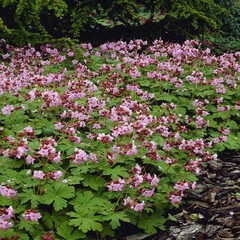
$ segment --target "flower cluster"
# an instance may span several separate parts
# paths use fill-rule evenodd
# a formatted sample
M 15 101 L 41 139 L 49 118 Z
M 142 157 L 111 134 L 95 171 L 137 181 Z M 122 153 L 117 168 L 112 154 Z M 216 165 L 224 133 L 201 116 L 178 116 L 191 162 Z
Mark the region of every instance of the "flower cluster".
M 12 207 L 13 206 L 11 206 L 6 209 L 1 209 L 0 212 L 0 230 L 5 230 L 9 229 L 13 225 L 11 221 L 9 220 L 14 217 L 14 211 Z

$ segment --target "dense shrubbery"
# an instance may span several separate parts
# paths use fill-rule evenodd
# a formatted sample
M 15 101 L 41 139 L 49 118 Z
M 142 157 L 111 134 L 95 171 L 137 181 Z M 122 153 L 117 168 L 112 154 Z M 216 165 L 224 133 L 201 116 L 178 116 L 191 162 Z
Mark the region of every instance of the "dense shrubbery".
M 219 0 L 219 4 L 220 4 L 227 8 L 230 12 L 230 14 L 225 16 L 221 16 L 220 18 L 222 23 L 221 34 L 217 36 L 209 36 L 209 40 L 212 42 L 216 52 L 220 53 L 228 51 L 232 51 L 232 52 L 240 50 L 240 40 L 239 42 L 240 36 L 240 2 L 235 0 Z
M 182 46 L 178 44 L 164 44 L 161 40 L 157 40 L 148 48 L 145 41 L 135 40 L 128 43 L 122 41 L 103 44 L 98 48 L 92 48 L 91 44 L 83 44 L 77 48 L 66 50 L 61 54 L 50 46 L 41 47 L 38 52 L 33 47 L 17 48 L 10 52 L 2 55 L 3 60 L 0 65 L 0 183 L 0 203 L 1 207 L 0 222 L 0 237 L 6 239 L 13 237 L 23 239 L 91 239 L 115 235 L 119 227 L 125 222 L 133 224 L 148 233 L 153 233 L 164 228 L 165 221 L 170 218 L 169 211 L 180 203 L 185 191 L 195 187 L 196 175 L 200 174 L 202 166 L 208 162 L 217 159 L 217 153 L 225 149 L 239 149 L 240 93 L 240 72 L 239 53 L 214 56 L 208 48 L 204 51 L 199 50 L 199 43 L 195 41 L 186 41 Z
M 22 46 L 28 43 L 36 44 L 49 42 L 53 38 L 59 38 L 66 37 L 75 38 L 81 41 L 90 37 L 92 32 L 101 31 L 105 32 L 108 36 L 103 40 L 107 41 L 111 36 L 108 30 L 121 26 L 127 28 L 137 28 L 140 26 L 150 25 L 149 30 L 143 29 L 154 39 L 161 36 L 168 40 L 173 40 L 182 41 L 194 37 L 203 38 L 205 34 L 210 31 L 215 33 L 219 31 L 222 24 L 221 17 L 226 16 L 229 12 L 223 4 L 218 4 L 213 0 L 202 0 L 198 1 L 192 0 L 157 1 L 153 0 L 149 0 L 145 1 L 139 0 L 132 1 L 128 0 L 106 1 L 86 0 L 82 1 L 72 0 L 54 0 L 50 1 L 34 0 L 24 0 L 20 1 L 4 0 L 0 2 L 0 30 L 3 37 L 7 38 L 9 42 L 16 46 Z M 123 37 L 128 38 L 136 38 L 136 31 L 130 31 L 129 36 L 123 35 L 117 35 L 115 41 Z

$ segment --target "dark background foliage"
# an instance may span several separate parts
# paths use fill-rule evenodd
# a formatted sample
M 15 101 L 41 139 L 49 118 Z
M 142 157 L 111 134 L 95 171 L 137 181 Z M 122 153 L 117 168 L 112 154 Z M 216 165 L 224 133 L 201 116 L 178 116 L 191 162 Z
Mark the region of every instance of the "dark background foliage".
M 51 42 L 54 39 L 66 38 L 75 39 L 80 42 L 84 42 L 89 41 L 95 45 L 108 41 L 112 41 L 121 39 L 126 40 L 137 38 L 152 40 L 160 37 L 166 41 L 173 41 L 182 42 L 187 39 L 194 38 L 204 42 L 205 38 L 213 43 L 216 50 L 239 50 L 240 44 L 238 40 L 240 35 L 240 0 L 133 0 L 53 0 L 0 0 L 0 30 L 1 38 L 5 38 L 10 44 L 17 46 L 22 46 L 28 43 L 35 45 Z

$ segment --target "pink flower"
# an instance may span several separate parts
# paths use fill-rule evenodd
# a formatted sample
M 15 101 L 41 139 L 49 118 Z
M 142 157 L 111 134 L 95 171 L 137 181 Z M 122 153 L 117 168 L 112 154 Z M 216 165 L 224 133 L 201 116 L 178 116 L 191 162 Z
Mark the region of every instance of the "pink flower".
M 28 221 L 34 221 L 38 222 L 38 220 L 42 217 L 41 214 L 36 212 L 36 210 L 27 210 L 23 215 L 22 213 L 23 218 Z
M 30 165 L 28 164 L 34 164 L 35 158 L 31 157 L 33 156 L 28 155 L 26 158 L 26 164 Z
M 202 128 L 202 127 L 205 123 L 204 119 L 200 116 L 199 115 L 196 119 L 196 128 Z
M 148 189 L 143 189 L 142 192 L 142 196 L 147 197 L 152 197 L 154 194 L 155 188 L 151 189 L 152 190 Z
M 229 128 L 225 129 L 221 129 L 223 130 L 221 132 L 225 135 L 229 135 L 230 133 L 230 132 Z
M 177 182 L 174 187 L 180 194 L 182 196 L 183 196 L 183 192 L 188 189 L 189 189 L 189 184 L 186 182 Z
M 61 161 L 61 154 L 59 151 L 54 157 L 52 160 L 53 162 L 58 163 Z
M 108 143 L 112 142 L 114 138 L 110 135 L 109 134 L 101 133 L 100 133 L 97 138 L 97 140 L 99 140 L 104 143 Z
M 136 166 L 133 168 L 132 168 L 130 172 L 138 175 L 141 173 L 142 169 L 137 163 Z
M 58 130 L 62 130 L 64 128 L 64 124 L 63 124 L 60 122 L 56 123 L 54 123 L 55 128 Z
M 111 149 L 112 149 L 113 153 L 120 153 L 121 149 L 121 148 L 115 145 L 113 145 Z
M 169 151 L 173 148 L 172 147 L 169 143 L 164 143 L 163 148 L 164 150 L 168 152 Z
M 129 197 L 128 197 L 124 199 L 124 201 L 123 205 L 126 206 L 131 206 L 133 202 L 131 198 Z
M 74 52 L 70 51 L 66 54 L 70 57 L 74 57 Z
M 72 64 L 75 65 L 79 62 L 78 61 L 74 59 L 73 61 L 72 59 Z
M 132 144 L 132 148 L 126 152 L 126 154 L 127 156 L 131 156 L 137 154 L 138 152 L 138 151 L 134 142 Z
M 13 105 L 9 105 L 5 106 L 5 107 L 1 109 L 3 115 L 10 115 L 13 110 L 15 109 Z
M 88 154 L 84 151 L 80 149 L 76 148 L 75 149 L 75 153 L 74 157 L 75 157 L 73 161 L 73 163 L 80 164 L 83 162 L 88 160 Z
M 7 53 L 3 55 L 2 56 L 2 57 L 4 60 L 9 58 L 11 56 L 9 55 L 11 54 Z
M 127 198 L 125 198 L 124 201 L 123 205 L 126 206 L 127 206 L 134 210 L 135 211 L 142 211 L 144 208 L 146 204 L 144 201 L 140 203 L 139 204 L 137 197 L 134 201 L 129 197 Z
M 131 178 L 129 179 L 128 183 L 131 184 L 132 187 L 136 187 L 140 186 L 140 185 L 143 181 L 143 176 L 138 174 L 136 174 Z
M 179 204 L 181 201 L 182 197 L 178 195 L 172 193 L 169 198 L 170 201 L 174 204 Z
M 152 179 L 150 184 L 152 185 L 150 186 L 156 187 L 159 181 L 159 180 L 155 174 L 154 173 L 154 177 Z
M 101 129 L 102 126 L 100 125 L 102 124 L 96 123 L 94 124 L 93 124 L 92 128 L 97 129 Z
M 14 145 L 15 138 L 11 135 L 9 136 L 6 137 L 6 138 L 9 142 L 11 145 L 13 143 Z
M 90 152 L 89 157 L 92 162 L 97 162 L 98 163 L 97 155 L 95 153 L 91 153 Z
M 235 110 L 240 111 L 240 105 L 236 105 L 235 108 Z
M 56 149 L 49 145 L 43 145 L 38 152 L 38 154 L 39 154 L 43 157 L 47 157 L 52 154 L 55 154 L 56 153 Z
M 14 211 L 11 205 L 9 208 L 5 209 L 0 209 L 1 214 L 0 217 L 0 229 L 2 230 L 6 230 L 10 228 L 11 226 L 12 228 L 12 224 L 13 223 L 9 222 L 10 218 L 12 218 L 14 215 Z
M 194 160 L 190 159 L 190 161 L 188 163 L 185 167 L 186 170 L 193 172 L 195 172 L 195 174 L 199 174 L 201 169 L 202 160 L 201 158 L 197 158 Z
M 2 152 L 2 153 L 4 157 L 9 157 L 9 155 L 10 149 L 7 149 Z
M 116 181 L 112 181 L 111 183 L 106 184 L 106 187 L 107 185 L 109 191 L 122 191 L 124 187 L 125 180 L 124 180 L 120 178 Z
M 43 179 L 45 175 L 46 174 L 42 171 L 36 171 L 36 169 L 33 173 L 33 178 L 38 179 Z
M 17 146 L 16 153 L 16 158 L 20 159 L 22 156 L 26 154 L 29 149 L 28 147 L 20 146 L 18 148 Z
M 11 199 L 12 198 L 13 198 L 17 195 L 17 191 L 9 187 L 1 186 L 0 187 L 0 193 L 2 196 L 6 196 L 6 197 Z
M 130 74 L 132 78 L 137 78 L 141 77 L 141 74 L 136 67 L 134 67 L 130 69 L 129 74 Z
M 197 187 L 197 183 L 195 182 L 193 182 L 191 186 L 192 189 L 196 189 Z
M 27 133 L 33 133 L 34 131 L 32 127 L 30 126 L 28 126 L 24 128 L 24 132 Z
M 68 139 L 73 142 L 78 143 L 78 144 L 81 143 L 81 138 L 79 136 L 75 135 L 74 136 L 70 136 Z
M 146 204 L 144 201 L 140 203 L 138 203 L 134 206 L 131 208 L 135 211 L 142 211 L 144 208 Z
M 12 227 L 12 223 L 7 221 L 4 221 L 4 220 L 0 218 L 0 229 L 5 230 L 10 229 L 8 228 Z
M 61 180 L 60 179 L 62 176 L 63 175 L 61 171 L 58 170 L 58 171 L 53 172 L 53 179 L 57 180 Z

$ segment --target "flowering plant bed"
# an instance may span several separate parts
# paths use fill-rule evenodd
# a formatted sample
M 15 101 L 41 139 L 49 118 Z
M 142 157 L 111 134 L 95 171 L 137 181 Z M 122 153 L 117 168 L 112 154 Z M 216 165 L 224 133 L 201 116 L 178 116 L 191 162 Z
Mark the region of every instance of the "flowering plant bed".
M 158 39 L 149 46 L 142 39 L 128 42 L 107 43 L 93 49 L 90 43 L 60 52 L 49 45 L 42 48 L 38 51 L 30 46 L 23 48 L 15 48 L 12 52 L 2 55 L 3 60 L 0 65 L 0 165 L 0 202 L 1 206 L 0 223 L 0 237 L 7 239 L 84 239 L 112 237 L 124 222 L 134 225 L 148 233 L 153 233 L 160 229 L 164 229 L 164 224 L 171 216 L 169 210 L 178 206 L 186 190 L 196 188 L 197 175 L 201 172 L 201 167 L 209 161 L 217 159 L 217 153 L 226 149 L 239 149 L 240 71 L 240 53 L 227 53 L 221 56 L 212 55 L 209 49 L 201 50 L 198 41 L 186 41 L 183 45 L 164 43 Z

